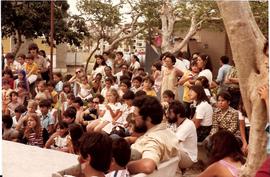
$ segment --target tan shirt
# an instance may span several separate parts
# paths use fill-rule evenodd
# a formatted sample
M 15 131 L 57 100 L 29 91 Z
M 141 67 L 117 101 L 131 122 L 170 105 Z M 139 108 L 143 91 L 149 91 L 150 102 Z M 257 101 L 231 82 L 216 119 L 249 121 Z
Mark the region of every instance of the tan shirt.
M 141 158 L 144 159 L 146 158 L 151 159 L 156 163 L 156 165 L 160 164 L 161 162 L 169 160 L 169 159 L 178 155 L 179 148 L 179 144 L 178 140 L 176 136 L 171 130 L 167 129 L 167 127 L 165 123 L 161 123 L 157 125 L 148 130 L 145 134 L 138 138 L 135 143 L 131 146 L 132 151 L 131 154 L 131 160 L 137 160 Z

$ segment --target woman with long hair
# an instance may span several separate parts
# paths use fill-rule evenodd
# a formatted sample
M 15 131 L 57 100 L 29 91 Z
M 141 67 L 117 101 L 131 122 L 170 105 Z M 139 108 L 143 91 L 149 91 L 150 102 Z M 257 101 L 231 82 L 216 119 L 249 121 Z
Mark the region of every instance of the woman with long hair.
M 241 167 L 245 162 L 244 156 L 241 150 L 240 144 L 232 133 L 228 131 L 223 131 L 223 130 L 214 134 L 210 139 L 212 143 L 212 146 L 210 160 L 210 166 L 201 173 L 198 177 L 238 177 L 239 175 L 240 169 Z
M 105 77 L 105 71 L 104 69 L 106 65 L 106 63 L 102 55 L 96 55 L 96 57 L 95 55 L 96 61 L 93 68 L 92 73 L 92 77 L 95 78 L 98 73 L 101 73 L 103 77 L 104 75 Z
M 202 142 L 209 134 L 211 130 L 212 124 L 213 109 L 208 98 L 205 93 L 204 88 L 200 85 L 195 85 L 190 87 L 190 91 L 189 94 L 190 98 L 193 102 L 192 107 L 193 105 L 195 109 L 195 113 L 191 113 L 191 117 L 197 129 L 198 142 Z

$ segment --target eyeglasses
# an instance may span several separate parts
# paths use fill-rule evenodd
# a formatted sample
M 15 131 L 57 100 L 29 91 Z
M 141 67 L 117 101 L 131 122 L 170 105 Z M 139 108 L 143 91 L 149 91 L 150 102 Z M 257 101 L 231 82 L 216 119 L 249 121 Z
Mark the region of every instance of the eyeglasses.
M 81 71 L 76 71 L 76 75 L 78 73 L 81 73 Z

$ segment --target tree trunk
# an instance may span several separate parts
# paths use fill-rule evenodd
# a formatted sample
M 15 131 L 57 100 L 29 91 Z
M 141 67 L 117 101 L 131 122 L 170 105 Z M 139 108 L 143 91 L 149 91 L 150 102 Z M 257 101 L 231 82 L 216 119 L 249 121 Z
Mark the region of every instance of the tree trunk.
M 100 42 L 101 39 L 98 39 L 97 42 L 96 46 L 92 51 L 87 59 L 87 61 L 85 69 L 85 73 L 87 73 L 89 63 L 94 53 L 95 53 L 99 46 Z
M 174 45 L 174 47 L 172 51 L 172 53 L 175 53 L 179 51 L 188 43 L 191 38 L 191 37 L 195 35 L 198 29 L 197 30 L 197 26 L 195 17 L 194 15 L 191 19 L 191 24 L 188 32 L 184 38 L 180 43 Z
M 22 36 L 20 32 L 18 31 L 16 31 L 16 43 L 14 40 L 15 45 L 16 44 L 14 48 L 13 47 L 14 56 L 17 56 L 17 54 L 19 51 L 22 44 Z
M 174 27 L 175 19 L 175 18 L 172 5 L 171 6 L 171 2 L 167 1 L 169 2 L 164 3 L 161 10 L 160 15 L 161 20 L 162 24 L 162 41 L 161 48 L 162 52 L 172 52 L 173 47 L 172 44 L 171 39 Z
M 268 82 L 268 72 L 263 61 L 263 53 L 262 51 L 265 40 L 255 21 L 248 1 L 239 1 L 235 2 L 225 1 L 217 1 L 217 2 L 228 36 L 231 45 L 233 56 L 238 73 L 240 87 L 244 105 L 251 122 L 251 126 L 249 144 L 249 151 L 247 161 L 241 173 L 241 176 L 254 176 L 255 173 L 265 159 L 266 155 L 266 147 L 267 137 L 264 129 L 267 121 L 267 116 L 266 105 L 260 98 L 257 93 L 257 88 L 262 85 Z

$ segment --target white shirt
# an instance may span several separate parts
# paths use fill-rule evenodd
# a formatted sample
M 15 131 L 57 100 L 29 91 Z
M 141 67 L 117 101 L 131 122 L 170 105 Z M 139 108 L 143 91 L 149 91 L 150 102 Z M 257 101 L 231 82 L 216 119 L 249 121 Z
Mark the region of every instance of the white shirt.
M 199 73 L 198 77 L 203 76 L 204 76 L 208 79 L 209 83 L 209 86 L 212 82 L 212 77 L 213 79 L 212 73 L 209 69 L 205 69 L 203 70 Z
M 177 129 L 175 133 L 179 141 L 181 141 L 180 144 L 180 149 L 187 153 L 190 158 L 193 162 L 197 162 L 197 156 L 198 152 L 197 145 L 197 134 L 195 124 L 190 120 L 186 118 L 182 123 Z
M 106 87 L 104 87 L 101 92 L 101 94 L 105 99 L 106 97 L 106 95 L 108 91 L 109 91 L 111 87 L 109 89 Z
M 99 66 L 94 70 L 93 69 L 92 74 L 94 79 L 98 73 L 102 74 L 103 77 L 105 75 L 105 71 L 104 70 L 105 66 L 103 65 L 101 65 Z
M 200 104 L 196 106 L 195 118 L 198 119 L 202 119 L 201 126 L 211 126 L 212 124 L 213 109 L 211 105 L 208 102 L 204 101 L 200 103 Z
M 131 63 L 129 67 L 130 68 L 135 69 L 133 70 L 140 68 L 140 63 L 137 61 L 134 62 L 136 63 Z
M 238 111 L 239 117 L 238 115 L 239 119 L 240 120 L 244 120 L 245 122 L 245 127 L 250 127 L 250 122 L 248 118 L 243 115 L 240 111 Z
M 178 69 L 183 72 L 184 72 L 189 69 L 190 63 L 188 60 L 184 59 L 181 60 L 176 58 L 176 64 L 175 62 L 174 67 Z

